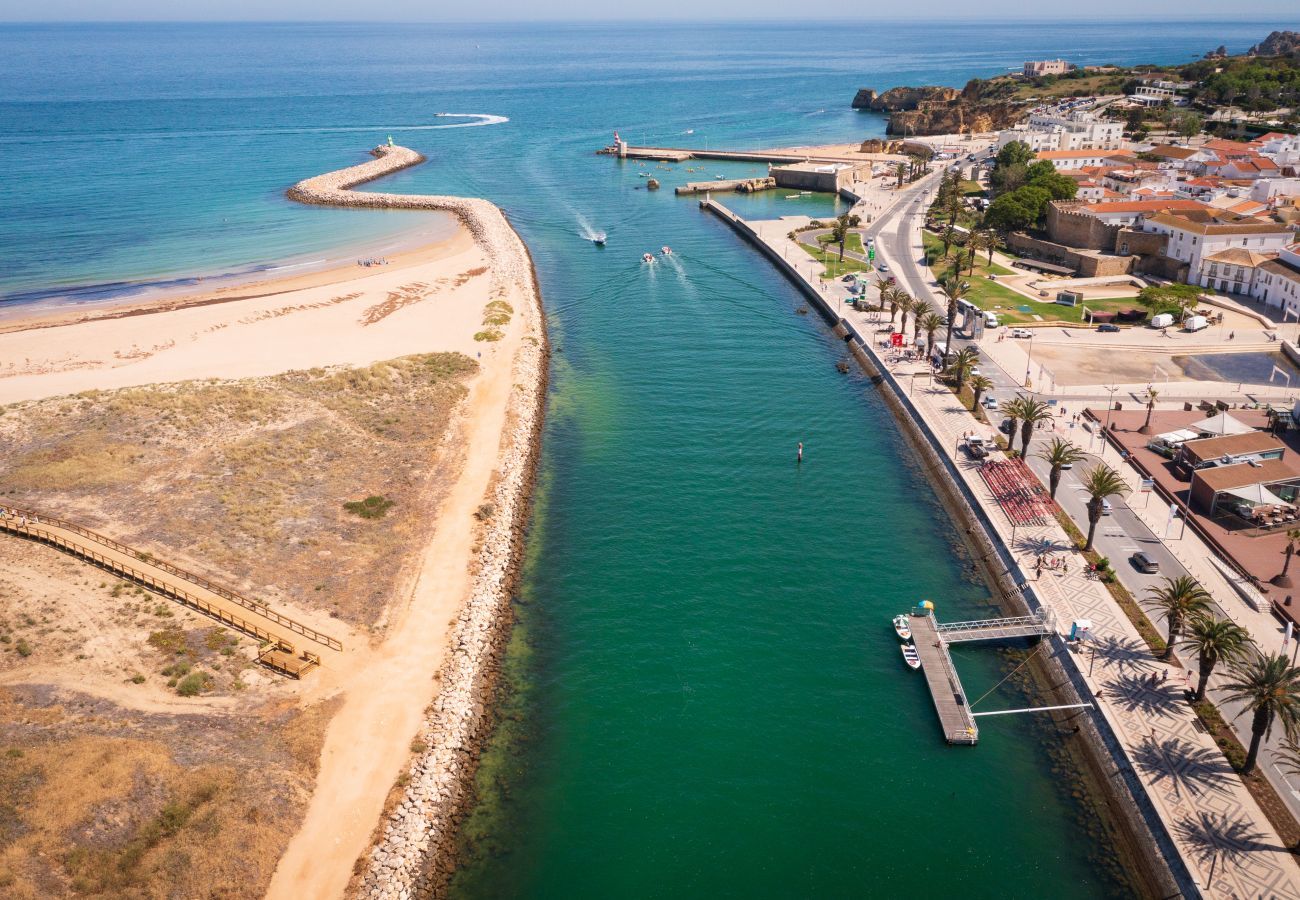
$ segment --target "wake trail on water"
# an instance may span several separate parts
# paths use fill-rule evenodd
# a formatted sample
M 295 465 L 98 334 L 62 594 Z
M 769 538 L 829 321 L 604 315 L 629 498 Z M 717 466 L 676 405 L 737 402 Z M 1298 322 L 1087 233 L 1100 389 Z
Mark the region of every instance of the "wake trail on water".
M 93 136 L 70 134 L 48 136 L 34 135 L 16 135 L 0 139 L 0 143 L 63 140 L 80 137 L 91 137 L 101 139 L 236 137 L 242 136 L 353 133 L 380 133 L 439 130 L 478 127 L 501 124 L 511 121 L 508 117 L 491 114 L 468 114 L 436 113 L 435 118 L 471 119 L 475 120 L 449 124 L 295 127 L 267 128 L 246 128 L 188 131 L 109 133 L 100 133 Z

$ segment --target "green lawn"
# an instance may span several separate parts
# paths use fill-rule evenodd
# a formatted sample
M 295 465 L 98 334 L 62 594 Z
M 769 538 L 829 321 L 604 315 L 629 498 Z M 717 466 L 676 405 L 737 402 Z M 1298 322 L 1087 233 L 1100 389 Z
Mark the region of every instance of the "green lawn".
M 849 232 L 846 238 L 845 248 L 846 252 L 850 252 L 865 255 L 865 250 L 863 246 L 861 234 L 854 232 Z M 838 256 L 838 243 L 832 243 L 832 235 L 828 233 L 819 236 L 817 239 L 825 248 Z
M 822 278 L 838 278 L 845 274 L 853 272 L 865 272 L 870 270 L 866 265 L 846 257 L 842 262 L 838 260 L 838 244 L 832 249 L 827 249 L 823 247 L 814 247 L 808 244 L 800 242 L 799 246 L 824 265 L 826 270 L 822 273 Z
M 983 196 L 986 192 L 984 188 L 976 181 L 966 179 L 959 182 L 959 188 L 963 196 Z
M 1002 322 L 1010 324 L 1029 324 L 1050 322 L 1079 323 L 1084 322 L 1083 307 L 1071 307 L 1055 304 L 1053 291 L 1047 298 L 1031 298 L 989 279 L 989 275 L 1003 276 L 1017 274 L 1012 270 L 996 264 L 990 265 L 984 264 L 988 254 L 980 253 L 977 259 L 974 274 L 962 276 L 971 286 L 965 298 L 983 310 L 995 312 Z M 923 241 L 926 254 L 936 278 L 941 281 L 952 269 L 952 261 L 942 256 L 942 239 L 928 232 L 923 232 Z M 1137 307 L 1136 298 L 1105 298 L 1086 301 L 1087 308 L 1095 312 L 1114 312 Z

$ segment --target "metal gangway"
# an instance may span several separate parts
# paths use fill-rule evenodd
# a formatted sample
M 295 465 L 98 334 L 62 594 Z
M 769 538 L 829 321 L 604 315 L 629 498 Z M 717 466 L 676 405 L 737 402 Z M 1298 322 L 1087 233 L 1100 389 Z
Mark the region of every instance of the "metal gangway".
M 1055 628 L 1054 616 L 1045 608 L 1036 615 L 960 622 L 941 624 L 935 621 L 935 631 L 948 644 L 967 642 L 1043 636 L 1051 633 Z
M 909 623 L 914 645 L 921 660 L 923 673 L 946 741 L 951 744 L 975 745 L 979 740 L 975 716 L 999 713 L 974 713 L 966 695 L 948 648 L 952 643 L 1039 637 L 1051 634 L 1055 628 L 1055 616 L 1045 607 L 1034 615 L 941 624 L 930 609 L 916 608 L 910 612 Z M 1016 710 L 1007 712 L 1025 712 L 1033 710 Z

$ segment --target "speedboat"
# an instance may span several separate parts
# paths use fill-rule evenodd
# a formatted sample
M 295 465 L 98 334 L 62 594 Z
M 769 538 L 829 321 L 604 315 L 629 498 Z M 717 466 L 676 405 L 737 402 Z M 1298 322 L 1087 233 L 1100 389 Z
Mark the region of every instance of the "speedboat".
M 910 640 L 912 636 L 908 620 L 908 615 L 901 614 L 894 617 L 892 621 L 893 627 L 900 638 L 904 640 Z
M 665 245 L 666 246 L 661 247 L 661 251 L 662 255 L 666 256 L 670 256 L 673 252 L 670 247 Z
M 607 237 L 605 232 L 601 231 L 594 234 L 591 238 L 593 244 L 601 247 L 605 246 Z
M 918 653 L 915 647 L 909 643 L 900 645 L 903 658 L 907 666 L 915 671 L 921 669 L 921 661 Z
M 648 252 L 644 253 L 642 258 L 643 262 L 647 263 L 651 263 L 655 262 L 655 256 L 651 253 Z

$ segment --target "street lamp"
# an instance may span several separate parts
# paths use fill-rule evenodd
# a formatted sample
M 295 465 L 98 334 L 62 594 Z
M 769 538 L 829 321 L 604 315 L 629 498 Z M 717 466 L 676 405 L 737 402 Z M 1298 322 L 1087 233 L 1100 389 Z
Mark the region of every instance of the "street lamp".
M 1032 352 L 1033 330 L 1030 331 L 1028 356 L 1025 375 L 1024 379 L 1025 387 L 1029 389 L 1030 383 L 1032 360 Z

